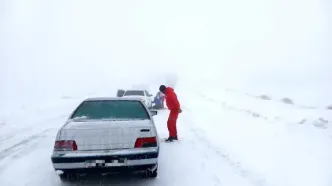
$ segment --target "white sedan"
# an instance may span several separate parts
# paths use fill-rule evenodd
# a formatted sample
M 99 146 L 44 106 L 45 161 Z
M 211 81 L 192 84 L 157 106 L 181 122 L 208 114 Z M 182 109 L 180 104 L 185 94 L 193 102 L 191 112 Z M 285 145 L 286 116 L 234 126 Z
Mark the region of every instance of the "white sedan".
M 102 173 L 129 171 L 144 171 L 148 177 L 157 177 L 158 171 L 159 140 L 156 128 L 154 123 L 153 116 L 157 114 L 157 111 L 150 111 L 141 100 L 133 98 L 125 98 L 90 98 L 84 101 L 78 106 L 58 132 L 55 141 L 54 149 L 51 158 L 54 168 L 59 175 L 62 181 L 73 181 L 77 179 L 77 175 L 81 173 L 93 173 L 97 172 Z
M 148 108 L 152 108 L 152 104 L 153 100 L 152 96 L 154 95 L 149 94 L 148 91 L 144 90 L 126 90 L 124 94 L 123 93 L 123 97 L 139 98 L 140 99 L 146 104 Z

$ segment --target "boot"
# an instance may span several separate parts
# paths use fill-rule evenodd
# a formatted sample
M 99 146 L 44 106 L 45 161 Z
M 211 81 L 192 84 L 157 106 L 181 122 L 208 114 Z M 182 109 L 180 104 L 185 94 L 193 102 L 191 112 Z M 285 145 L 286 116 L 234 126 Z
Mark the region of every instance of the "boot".
M 173 138 L 171 137 L 170 137 L 166 139 L 165 142 L 173 142 Z

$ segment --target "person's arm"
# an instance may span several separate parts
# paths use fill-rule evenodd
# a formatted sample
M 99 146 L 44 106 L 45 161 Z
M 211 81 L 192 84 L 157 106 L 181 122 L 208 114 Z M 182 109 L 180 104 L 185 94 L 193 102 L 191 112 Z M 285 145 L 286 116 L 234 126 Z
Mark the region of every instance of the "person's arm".
M 177 95 L 174 93 L 175 100 L 175 104 L 178 111 L 180 114 L 182 111 L 181 106 L 177 98 Z
M 169 97 L 170 103 L 171 101 L 170 106 L 172 107 L 171 110 L 175 110 L 178 111 L 180 110 L 180 106 L 179 102 L 175 93 L 174 94 L 170 94 Z

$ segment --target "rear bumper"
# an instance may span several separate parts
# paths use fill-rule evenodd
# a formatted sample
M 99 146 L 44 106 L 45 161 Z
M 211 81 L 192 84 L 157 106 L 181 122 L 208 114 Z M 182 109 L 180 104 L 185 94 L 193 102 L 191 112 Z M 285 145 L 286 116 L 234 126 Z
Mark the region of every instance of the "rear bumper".
M 61 170 L 67 172 L 85 173 L 94 172 L 119 172 L 127 170 L 131 170 L 133 171 L 140 170 L 153 169 L 158 162 L 158 158 L 159 152 L 155 151 L 153 152 L 137 153 L 133 154 L 133 153 L 129 154 L 103 155 L 98 154 L 92 155 L 92 154 L 88 156 L 85 154 L 80 155 L 79 153 L 74 156 L 52 156 L 51 159 L 53 166 L 55 170 Z
M 111 167 L 95 168 L 82 168 L 64 169 L 57 169 L 55 170 L 60 170 L 64 172 L 65 173 L 85 174 L 106 173 L 115 173 L 132 172 L 138 171 L 153 170 L 157 167 L 157 164 L 149 164 L 145 165 L 141 165 L 129 166 Z

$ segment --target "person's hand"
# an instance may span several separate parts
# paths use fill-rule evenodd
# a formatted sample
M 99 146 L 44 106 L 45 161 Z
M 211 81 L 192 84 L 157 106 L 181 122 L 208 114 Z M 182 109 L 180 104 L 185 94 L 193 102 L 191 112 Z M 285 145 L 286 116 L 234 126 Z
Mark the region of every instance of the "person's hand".
M 182 109 L 180 108 L 178 112 L 181 113 L 182 113 Z

